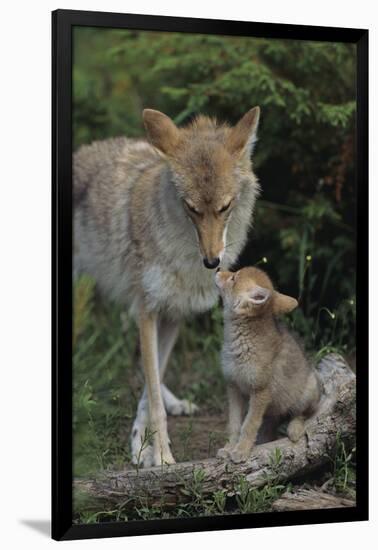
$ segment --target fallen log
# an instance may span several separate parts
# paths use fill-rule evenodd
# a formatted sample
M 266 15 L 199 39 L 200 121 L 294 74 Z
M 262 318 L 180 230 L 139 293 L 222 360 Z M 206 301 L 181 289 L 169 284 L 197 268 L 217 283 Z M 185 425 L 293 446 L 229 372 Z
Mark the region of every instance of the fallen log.
M 320 490 L 306 489 L 300 489 L 292 493 L 289 492 L 284 494 L 272 504 L 272 511 L 288 511 L 307 510 L 331 508 L 338 508 L 351 507 L 355 506 L 355 500 L 326 493 Z
M 325 390 L 317 414 L 306 422 L 306 433 L 297 443 L 293 443 L 286 437 L 257 446 L 253 449 L 251 457 L 245 462 L 237 464 L 215 458 L 192 462 L 187 462 L 145 469 L 133 470 L 107 471 L 101 473 L 92 479 L 75 479 L 74 489 L 91 498 L 92 502 L 100 501 L 119 506 L 135 505 L 135 497 L 152 505 L 157 504 L 169 507 L 188 500 L 195 483 L 201 482 L 201 494 L 209 494 L 222 489 L 229 495 L 235 494 L 235 480 L 242 475 L 252 487 L 260 487 L 273 480 L 278 483 L 309 474 L 328 463 L 340 437 L 348 447 L 354 444 L 355 432 L 355 375 L 344 360 L 336 354 L 330 354 L 321 360 L 317 367 Z

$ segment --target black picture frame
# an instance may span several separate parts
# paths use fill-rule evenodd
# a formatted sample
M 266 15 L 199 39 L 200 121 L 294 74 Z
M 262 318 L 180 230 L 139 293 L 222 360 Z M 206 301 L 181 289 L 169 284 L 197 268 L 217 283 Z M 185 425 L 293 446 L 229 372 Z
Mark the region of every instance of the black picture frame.
M 52 407 L 52 537 L 56 540 L 80 539 L 181 532 L 355 521 L 368 520 L 368 211 L 368 30 L 339 28 L 170 17 L 64 10 L 52 12 Z M 357 125 L 356 171 L 357 203 L 357 335 L 358 362 L 357 375 L 357 497 L 355 508 L 351 508 L 191 518 L 77 525 L 72 523 L 72 372 L 70 367 L 72 363 L 72 191 L 71 186 L 72 154 L 72 30 L 74 26 L 83 26 L 200 33 L 355 43 L 357 47 Z

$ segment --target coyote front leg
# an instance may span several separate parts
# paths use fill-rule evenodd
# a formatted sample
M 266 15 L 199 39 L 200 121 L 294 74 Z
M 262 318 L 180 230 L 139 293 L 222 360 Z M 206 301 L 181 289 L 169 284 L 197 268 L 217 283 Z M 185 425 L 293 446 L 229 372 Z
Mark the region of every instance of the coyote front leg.
M 153 461 L 155 465 L 165 463 L 172 464 L 174 460 L 170 450 L 168 434 L 166 413 L 163 401 L 160 382 L 158 348 L 157 327 L 157 315 L 147 312 L 142 308 L 139 317 L 139 324 L 141 355 L 147 391 L 150 429 L 153 433 Z
M 153 466 L 153 450 L 151 446 L 145 446 L 141 452 L 141 443 L 144 439 L 145 431 L 149 423 L 148 400 L 146 385 L 139 403 L 136 417 L 134 421 L 131 433 L 131 450 L 133 463 L 148 467 Z M 159 363 L 160 381 L 162 381 L 170 355 L 178 336 L 179 330 L 179 322 L 160 318 L 158 324 L 158 347 Z M 198 407 L 194 404 L 185 399 L 178 399 L 165 385 L 161 383 L 162 396 L 166 411 L 170 415 L 186 415 L 191 414 L 197 411 Z

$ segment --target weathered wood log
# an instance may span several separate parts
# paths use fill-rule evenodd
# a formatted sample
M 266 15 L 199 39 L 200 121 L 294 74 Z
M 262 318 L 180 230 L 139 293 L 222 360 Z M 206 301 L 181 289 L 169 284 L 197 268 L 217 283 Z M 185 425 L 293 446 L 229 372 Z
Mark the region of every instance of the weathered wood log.
M 320 490 L 306 489 L 300 489 L 292 493 L 290 492 L 284 494 L 272 504 L 272 511 L 287 511 L 306 510 L 332 508 L 336 508 L 351 507 L 355 506 L 355 501 L 350 499 L 326 493 Z
M 326 464 L 334 452 L 338 437 L 352 446 L 355 435 L 355 375 L 343 359 L 339 355 L 331 354 L 321 360 L 317 368 L 324 387 L 324 393 L 317 414 L 306 422 L 306 434 L 296 443 L 292 443 L 287 437 L 257 446 L 253 449 L 250 459 L 243 463 L 236 464 L 216 458 L 139 470 L 107 471 L 100 474 L 94 479 L 77 479 L 74 483 L 75 490 L 86 493 L 90 498 L 118 505 L 132 505 L 136 497 L 152 505 L 156 503 L 168 507 L 187 500 L 195 483 L 200 480 L 202 494 L 209 494 L 219 490 L 225 490 L 230 496 L 234 493 L 235 481 L 242 474 L 252 487 L 260 487 L 274 479 L 278 483 L 310 473 Z

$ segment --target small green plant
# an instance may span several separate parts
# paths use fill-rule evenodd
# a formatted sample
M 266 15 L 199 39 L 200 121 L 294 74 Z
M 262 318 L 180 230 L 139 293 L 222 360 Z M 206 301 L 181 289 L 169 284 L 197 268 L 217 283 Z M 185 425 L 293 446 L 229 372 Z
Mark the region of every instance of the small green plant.
M 237 476 L 234 488 L 236 501 L 238 508 L 241 513 L 254 513 L 258 512 L 269 511 L 274 500 L 280 497 L 282 493 L 290 487 L 290 484 L 284 485 L 278 482 L 282 461 L 282 451 L 277 446 L 271 454 L 269 460 L 269 471 L 264 474 L 264 485 L 261 487 L 253 487 L 248 481 L 245 476 Z
M 162 509 L 158 506 L 149 506 L 145 505 L 140 507 L 136 506 L 135 509 L 137 515 L 139 519 L 147 520 L 156 519 L 160 519 L 162 516 Z
M 335 455 L 331 458 L 333 465 L 333 469 L 331 483 L 337 493 L 344 494 L 350 496 L 355 497 L 355 455 L 356 449 L 353 447 L 349 452 L 347 449 L 344 442 L 339 434 L 337 434 Z
M 270 467 L 272 474 L 278 475 L 280 467 L 281 467 L 282 459 L 283 458 L 281 449 L 277 446 L 272 453 L 271 452 L 269 463 L 270 461 Z
M 224 490 L 219 490 L 213 493 L 214 504 L 216 509 L 219 514 L 223 514 L 225 511 L 226 504 L 227 498 L 226 491 Z
M 194 516 L 223 514 L 225 511 L 227 499 L 227 494 L 226 490 L 218 490 L 212 493 L 209 493 L 205 490 L 206 474 L 202 469 L 196 468 L 193 472 L 192 478 L 188 481 L 185 481 L 181 492 L 188 497 L 188 502 L 180 505 L 177 511 L 177 515 L 189 517 Z
M 257 488 L 250 485 L 245 476 L 238 476 L 235 486 L 235 496 L 238 509 L 241 513 L 253 513 L 269 511 L 273 502 L 288 488 L 285 485 L 277 484 L 272 481 L 267 483 L 262 488 Z
M 190 417 L 188 425 L 181 431 L 179 435 L 180 443 L 180 449 L 179 460 L 184 462 L 187 458 L 188 454 L 188 448 L 192 434 L 193 430 L 193 417 Z
M 193 471 L 192 479 L 186 482 L 183 489 L 182 488 L 182 493 L 190 498 L 190 505 L 195 509 L 202 510 L 205 506 L 204 484 L 206 477 L 204 470 L 196 467 Z

